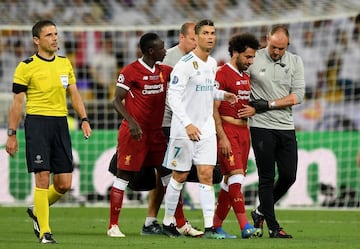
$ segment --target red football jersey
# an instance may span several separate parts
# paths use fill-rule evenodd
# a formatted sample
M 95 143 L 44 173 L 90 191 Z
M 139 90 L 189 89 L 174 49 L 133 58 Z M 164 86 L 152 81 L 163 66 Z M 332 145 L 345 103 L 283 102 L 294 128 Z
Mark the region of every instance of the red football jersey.
M 226 101 L 222 101 L 219 110 L 220 115 L 225 116 L 230 116 L 236 118 L 238 118 L 237 114 L 239 109 L 243 108 L 242 105 L 244 104 L 248 105 L 249 103 L 251 86 L 250 85 L 250 76 L 245 72 L 240 72 L 227 63 L 219 68 L 216 74 L 216 80 L 219 89 L 227 91 L 236 94 L 238 98 L 238 102 L 234 105 L 232 105 Z
M 170 74 L 172 70 L 172 67 L 165 65 L 155 64 L 153 70 L 138 60 L 123 68 L 117 80 L 117 86 L 128 90 L 128 94 L 125 98 L 125 107 L 128 112 L 140 125 L 142 129 L 146 130 L 157 129 L 161 129 L 165 106 L 165 102 L 167 89 L 167 84 L 170 78 Z

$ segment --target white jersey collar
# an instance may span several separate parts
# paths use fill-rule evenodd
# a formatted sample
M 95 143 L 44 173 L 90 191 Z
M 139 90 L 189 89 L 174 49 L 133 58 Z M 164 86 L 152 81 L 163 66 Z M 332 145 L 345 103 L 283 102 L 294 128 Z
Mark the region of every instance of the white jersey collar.
M 143 57 L 142 57 L 138 59 L 139 63 L 141 64 L 147 69 L 151 72 L 154 73 L 155 71 L 155 63 L 154 66 L 152 68 L 147 65 L 143 60 Z

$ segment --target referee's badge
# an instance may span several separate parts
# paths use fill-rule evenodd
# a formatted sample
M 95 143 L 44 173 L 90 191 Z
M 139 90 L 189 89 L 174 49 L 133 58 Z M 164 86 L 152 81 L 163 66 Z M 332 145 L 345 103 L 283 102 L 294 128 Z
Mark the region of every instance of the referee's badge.
M 60 75 L 60 79 L 63 87 L 66 88 L 68 87 L 69 83 L 68 76 L 66 75 Z
M 193 64 L 194 69 L 197 70 L 199 66 L 198 65 L 197 61 L 194 61 Z

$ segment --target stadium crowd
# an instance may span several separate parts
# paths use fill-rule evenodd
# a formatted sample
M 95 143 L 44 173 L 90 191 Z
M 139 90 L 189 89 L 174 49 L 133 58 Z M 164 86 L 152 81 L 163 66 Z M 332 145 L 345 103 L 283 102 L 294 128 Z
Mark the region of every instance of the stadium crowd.
M 247 0 L 243 1 L 229 0 L 213 0 L 209 1 L 203 0 L 155 0 L 70 0 L 53 0 L 49 1 L 37 0 L 28 1 L 12 0 L 2 0 L 0 3 L 0 8 L 2 15 L 0 17 L 0 24 L 25 25 L 29 25 L 41 18 L 48 18 L 56 21 L 58 25 L 118 25 L 122 26 L 137 25 L 149 25 L 179 24 L 179 20 L 186 19 L 198 20 L 205 16 L 212 17 L 215 22 L 236 22 L 256 20 L 271 20 L 290 17 L 295 17 L 299 18 L 311 16 L 315 13 L 318 15 L 323 15 L 349 9 L 359 9 L 359 2 L 356 0 L 345 0 L 339 3 L 329 0 L 318 1 L 296 0 L 280 1 L 260 0 Z
M 257 0 L 241 1 L 193 1 L 185 0 L 181 1 L 125 0 L 106 0 L 42 1 L 38 0 L 30 1 L 6 0 L 0 2 L 0 9 L 3 13 L 0 18 L 0 24 L 7 25 L 0 32 L 0 92 L 11 93 L 12 74 L 18 62 L 30 56 L 34 50 L 33 44 L 29 41 L 30 33 L 21 29 L 12 29 L 12 25 L 28 25 L 41 18 L 50 18 L 58 24 L 63 42 L 59 47 L 59 54 L 65 55 L 71 59 L 77 75 L 79 89 L 88 107 L 90 115 L 94 122 L 94 128 L 117 128 L 117 120 L 108 100 L 113 98 L 114 84 L 110 79 L 116 79 L 116 75 L 123 66 L 141 55 L 139 51 L 137 41 L 144 32 L 141 25 L 153 25 L 154 29 L 164 39 L 167 48 L 176 44 L 179 30 L 156 30 L 156 25 L 165 25 L 177 24 L 185 20 L 198 20 L 205 16 L 212 16 L 215 23 L 240 22 L 277 19 L 297 17 L 305 21 L 287 23 L 292 37 L 290 42 L 289 51 L 299 54 L 304 60 L 306 76 L 306 96 L 308 101 L 295 114 L 299 120 L 299 129 L 331 129 L 333 125 L 320 126 L 319 121 L 327 115 L 324 106 L 334 102 L 335 109 L 340 107 L 337 103 L 341 102 L 342 110 L 344 105 L 352 105 L 360 102 L 360 77 L 356 70 L 360 62 L 360 16 L 343 17 L 313 21 L 307 21 L 306 17 L 314 13 L 327 13 L 335 8 L 346 8 L 359 5 L 358 1 L 351 0 L 335 5 L 330 1 L 323 1 L 319 4 L 309 1 L 285 1 L 287 6 L 276 5 L 276 1 Z M 237 32 L 252 32 L 265 45 L 265 37 L 270 25 L 256 25 L 250 23 L 247 25 L 217 28 L 218 41 L 213 53 L 220 66 L 228 59 L 227 43 L 228 37 Z M 349 120 L 340 112 L 340 122 L 348 121 L 346 129 L 358 129 L 357 120 Z M 110 25 L 134 27 L 121 31 L 113 31 Z M 68 29 L 77 26 L 84 27 L 93 25 L 94 29 L 88 30 Z M 102 72 L 108 72 L 106 78 Z M 306 122 L 314 124 L 309 126 Z

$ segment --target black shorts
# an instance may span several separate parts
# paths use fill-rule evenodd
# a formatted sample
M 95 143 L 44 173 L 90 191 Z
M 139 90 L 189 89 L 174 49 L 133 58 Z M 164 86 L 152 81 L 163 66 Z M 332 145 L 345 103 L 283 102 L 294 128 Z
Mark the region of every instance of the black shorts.
M 72 146 L 66 117 L 55 117 L 35 115 L 27 115 L 25 119 L 26 156 L 27 162 L 28 172 L 34 172 L 49 171 L 55 174 L 64 173 L 70 173 L 73 171 L 72 156 Z

